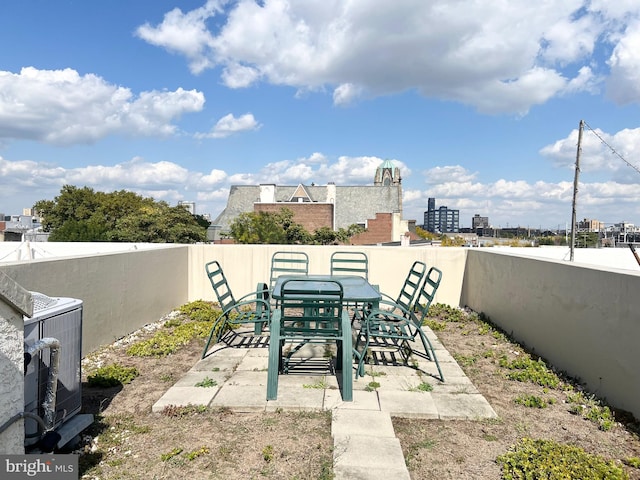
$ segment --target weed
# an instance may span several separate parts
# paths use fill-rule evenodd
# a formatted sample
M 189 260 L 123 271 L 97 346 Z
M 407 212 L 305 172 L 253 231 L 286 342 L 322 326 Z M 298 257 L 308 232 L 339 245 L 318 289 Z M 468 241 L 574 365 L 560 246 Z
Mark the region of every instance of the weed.
M 509 452 L 499 456 L 495 459 L 502 466 L 502 479 L 541 478 L 555 479 L 566 478 L 579 478 L 583 480 L 607 478 L 613 480 L 628 478 L 624 470 L 612 461 L 607 461 L 602 457 L 587 453 L 579 447 L 561 444 L 550 440 L 535 440 L 528 438 L 523 438 L 519 443 L 511 448 Z
M 205 376 L 205 378 L 195 384 L 196 387 L 209 388 L 216 386 L 217 386 L 217 381 L 214 380 L 207 376 Z
M 421 382 L 421 383 L 414 387 L 410 387 L 408 391 L 417 392 L 430 392 L 433 390 L 433 386 L 430 384 L 426 382 Z
M 615 418 L 610 408 L 605 405 L 593 395 L 587 397 L 582 391 L 572 392 L 567 393 L 567 400 L 571 405 L 569 409 L 570 413 L 580 416 L 597 424 L 600 430 L 607 431 L 611 429 L 615 424 Z
M 638 457 L 629 457 L 622 460 L 627 465 L 633 468 L 640 469 L 640 458 Z
M 312 389 L 324 389 L 328 388 L 328 384 L 324 378 L 322 380 L 318 380 L 312 384 L 303 384 L 303 388 Z
M 185 456 L 187 460 L 191 461 L 203 455 L 211 453 L 210 452 L 209 447 L 203 446 L 199 448 L 190 452 L 186 453 Z
M 174 318 L 174 319 L 167 320 L 163 325 L 164 328 L 169 328 L 176 327 L 182 324 L 183 322 L 182 320 L 178 318 Z
M 221 311 L 218 307 L 217 309 L 212 302 L 201 300 L 190 302 L 179 307 L 179 311 L 193 321 L 212 322 L 220 315 Z
M 211 324 L 206 322 L 186 322 L 172 329 L 162 330 L 157 332 L 150 338 L 130 346 L 127 350 L 127 354 L 132 356 L 147 357 L 159 357 L 168 355 L 175 352 L 181 347 L 188 344 L 193 338 L 205 338 L 209 333 L 211 328 Z
M 461 367 L 470 366 L 471 366 L 476 363 L 477 359 L 477 356 L 473 355 L 466 355 L 454 353 L 453 356 L 454 358 L 458 363 Z
M 529 355 L 510 361 L 505 356 L 501 357 L 499 364 L 502 367 L 511 370 L 507 375 L 509 379 L 521 382 L 530 382 L 545 387 L 557 388 L 560 384 L 560 380 L 558 376 L 548 368 L 542 359 L 533 360 Z
M 478 333 L 481 335 L 485 335 L 492 332 L 493 329 L 492 328 L 488 323 L 481 323 L 478 328 Z
M 533 395 L 524 395 L 517 397 L 514 401 L 518 404 L 531 408 L 540 408 L 538 409 L 546 408 L 550 402 L 540 397 Z
M 423 322 L 423 324 L 435 332 L 444 330 L 447 326 L 446 322 L 439 321 L 426 318 Z
M 272 445 L 268 445 L 263 448 L 262 453 L 263 459 L 268 463 L 272 461 L 274 453 Z
M 88 386 L 93 387 L 112 387 L 129 383 L 139 375 L 139 371 L 134 367 L 127 367 L 117 364 L 111 364 L 99 368 L 87 378 Z
M 166 461 L 182 453 L 183 449 L 179 447 L 176 447 L 169 452 L 167 453 L 161 454 L 161 461 L 165 462 Z
M 373 391 L 381 386 L 380 382 L 372 381 L 366 385 L 365 390 L 366 391 L 370 392 Z
M 203 405 L 194 405 L 190 404 L 185 406 L 169 405 L 165 406 L 161 413 L 163 415 L 168 417 L 179 418 L 205 413 L 208 411 L 208 407 Z
M 434 318 L 440 321 L 445 322 L 464 322 L 468 319 L 466 313 L 462 310 L 445 304 L 437 303 L 431 305 L 428 313 L 429 317 Z

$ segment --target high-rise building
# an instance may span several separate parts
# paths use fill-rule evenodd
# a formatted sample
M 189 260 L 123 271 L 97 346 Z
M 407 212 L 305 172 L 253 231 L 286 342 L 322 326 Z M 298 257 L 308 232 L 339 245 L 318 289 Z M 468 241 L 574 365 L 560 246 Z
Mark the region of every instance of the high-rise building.
M 442 206 L 436 209 L 435 206 L 435 198 L 428 198 L 428 210 L 424 214 L 424 229 L 433 233 L 459 233 L 459 210 L 455 209 L 450 209 L 446 206 Z
M 475 214 L 473 218 L 472 219 L 472 229 L 474 230 L 480 228 L 489 228 L 489 222 L 488 217 L 484 217 L 479 215 L 480 214 Z

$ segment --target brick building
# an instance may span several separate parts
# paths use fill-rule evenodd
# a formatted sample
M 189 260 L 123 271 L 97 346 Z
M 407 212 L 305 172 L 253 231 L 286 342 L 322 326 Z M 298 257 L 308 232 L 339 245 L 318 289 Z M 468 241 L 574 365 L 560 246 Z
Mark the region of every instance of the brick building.
M 227 206 L 213 222 L 214 228 L 221 232 L 226 232 L 235 218 L 243 212 L 276 212 L 285 207 L 293 211 L 295 221 L 312 233 L 320 227 L 327 227 L 336 230 L 355 224 L 364 226 L 368 231 L 352 239 L 352 244 L 371 244 L 398 241 L 409 230 L 410 222 L 402 219 L 402 192 L 400 170 L 389 161 L 385 161 L 376 170 L 373 185 L 363 186 L 338 186 L 331 182 L 324 186 L 313 185 L 282 186 L 273 184 L 249 185 L 231 185 Z

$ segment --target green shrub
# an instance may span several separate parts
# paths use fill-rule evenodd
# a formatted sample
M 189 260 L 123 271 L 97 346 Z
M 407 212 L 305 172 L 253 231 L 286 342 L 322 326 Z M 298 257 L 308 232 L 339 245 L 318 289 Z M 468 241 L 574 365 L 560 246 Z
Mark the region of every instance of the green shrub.
M 531 408 L 540 408 L 538 409 L 546 408 L 550 404 L 554 403 L 553 399 L 546 400 L 540 397 L 533 395 L 524 395 L 517 397 L 514 401 L 518 404 Z
M 628 479 L 626 472 L 613 461 L 608 461 L 601 457 L 587 453 L 579 447 L 561 444 L 548 440 L 535 440 L 528 438 L 524 438 L 507 453 L 499 456 L 496 460 L 502 467 L 502 478 L 506 480 L 521 479 L 536 479 L 559 480 L 570 479 L 593 480 L 597 479 L 618 480 Z
M 93 387 L 112 387 L 129 383 L 139 375 L 139 371 L 134 367 L 127 367 L 117 364 L 112 364 L 98 368 L 93 374 L 87 376 L 88 386 Z
M 581 391 L 576 392 L 571 392 L 567 393 L 567 400 L 571 405 L 569 409 L 570 413 L 580 416 L 597 424 L 600 430 L 607 431 L 611 429 L 615 424 L 615 418 L 613 413 L 609 407 L 605 405 L 597 398 L 593 395 L 586 395 Z
M 535 360 L 527 355 L 509 362 L 505 355 L 501 358 L 499 363 L 501 367 L 511 370 L 507 375 L 509 379 L 522 382 L 530 382 L 545 387 L 557 388 L 560 384 L 560 379 L 555 373 L 548 368 L 542 359 Z
M 216 307 L 214 303 L 201 300 L 190 302 L 179 307 L 179 312 L 186 316 L 190 319 L 196 321 L 209 321 L 213 322 L 222 311 Z
M 188 344 L 193 338 L 203 338 L 207 336 L 211 328 L 211 323 L 195 321 L 184 323 L 174 328 L 169 328 L 158 331 L 150 338 L 130 346 L 127 350 L 127 354 L 134 356 L 149 357 L 154 356 L 158 357 L 168 355 L 175 352 L 181 347 Z
M 438 321 L 443 322 L 462 322 L 467 321 L 468 317 L 466 313 L 462 310 L 445 304 L 440 303 L 436 303 L 431 305 L 428 312 L 428 316 Z

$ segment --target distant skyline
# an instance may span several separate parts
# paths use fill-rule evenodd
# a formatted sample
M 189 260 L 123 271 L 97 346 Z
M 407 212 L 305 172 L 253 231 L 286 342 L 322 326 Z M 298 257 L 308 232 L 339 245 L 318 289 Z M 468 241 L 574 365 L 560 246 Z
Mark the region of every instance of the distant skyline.
M 402 172 L 404 218 L 422 223 L 428 197 L 434 197 L 437 205 L 460 210 L 460 227 L 470 227 L 473 214 L 486 215 L 493 226 L 563 227 L 570 222 L 578 126 L 581 118 L 598 133 L 584 129 L 576 219 L 594 218 L 608 225 L 625 221 L 640 225 L 640 2 L 629 0 L 502 1 L 334 0 L 200 0 L 137 2 L 114 0 L 107 2 L 26 0 L 3 2 L 0 8 L 0 40 L 5 47 L 0 58 L 0 213 L 19 214 L 40 199 L 53 199 L 65 184 L 105 191 L 125 189 L 171 203 L 196 202 L 196 213 L 217 216 L 225 206 L 230 185 L 270 183 L 285 185 L 310 184 L 369 185 L 379 164 L 390 159 Z

